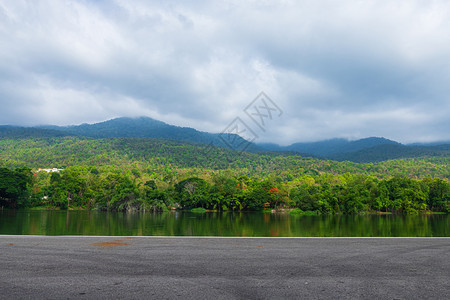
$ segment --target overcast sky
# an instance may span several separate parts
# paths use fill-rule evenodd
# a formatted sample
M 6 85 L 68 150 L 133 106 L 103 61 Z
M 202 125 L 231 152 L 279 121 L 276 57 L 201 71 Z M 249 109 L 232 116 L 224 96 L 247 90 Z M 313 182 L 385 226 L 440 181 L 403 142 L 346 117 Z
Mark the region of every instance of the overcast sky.
M 220 132 L 238 117 L 258 134 L 258 142 L 291 143 L 301 141 L 314 141 L 337 137 L 353 139 L 375 136 L 381 136 L 403 142 L 450 140 L 450 0 L 368 1 L 345 0 L 277 1 L 215 1 L 65 0 L 41 1 L 1 0 L 0 5 L 0 124 L 23 125 L 55 124 L 62 125 L 98 122 L 121 116 L 148 116 L 176 125 L 193 127 L 203 131 Z M 262 90 L 283 112 L 267 121 L 264 133 L 243 111 Z

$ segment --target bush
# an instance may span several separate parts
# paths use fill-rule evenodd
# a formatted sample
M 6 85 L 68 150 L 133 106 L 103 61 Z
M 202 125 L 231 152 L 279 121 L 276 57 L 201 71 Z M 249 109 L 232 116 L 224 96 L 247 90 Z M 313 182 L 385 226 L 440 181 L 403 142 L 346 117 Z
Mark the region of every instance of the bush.
M 291 211 L 290 212 L 291 215 L 318 215 L 321 213 L 318 211 L 303 211 L 300 209 L 297 208 Z
M 198 213 L 205 213 L 206 211 L 206 209 L 205 208 L 197 207 L 199 208 L 194 208 L 190 210 L 191 212 Z

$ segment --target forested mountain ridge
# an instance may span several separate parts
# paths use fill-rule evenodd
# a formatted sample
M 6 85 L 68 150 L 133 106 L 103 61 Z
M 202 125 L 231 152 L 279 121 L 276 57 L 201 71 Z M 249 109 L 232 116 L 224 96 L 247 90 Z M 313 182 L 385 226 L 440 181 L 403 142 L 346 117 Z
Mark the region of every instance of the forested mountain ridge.
M 69 136 L 72 135 L 62 131 L 53 129 L 49 129 L 29 127 L 23 127 L 11 126 L 5 125 L 7 126 L 0 126 L 0 139 L 15 139 L 30 138 L 34 137 L 34 138 L 57 137 Z
M 436 143 L 421 145 L 404 145 L 388 139 L 377 137 L 373 137 L 352 141 L 344 139 L 336 139 L 307 143 L 297 143 L 287 146 L 282 146 L 274 144 L 256 144 L 248 142 L 238 135 L 202 132 L 192 128 L 175 126 L 147 117 L 137 118 L 118 118 L 99 123 L 68 126 L 52 126 L 26 127 L 0 126 L 0 138 L 6 138 L 11 139 L 71 136 L 88 137 L 96 139 L 129 137 L 138 138 L 156 138 L 218 146 L 233 149 L 233 145 L 245 145 L 245 152 L 284 152 L 284 155 L 299 155 L 340 161 L 367 162 L 375 162 L 395 159 L 440 156 L 450 156 L 449 144 L 443 145 Z M 228 139 L 236 139 L 232 144 L 228 143 Z
M 428 145 L 412 144 L 414 145 L 405 145 L 388 139 L 376 137 L 372 137 L 354 141 L 350 141 L 343 139 L 335 139 L 317 142 L 307 143 L 298 143 L 283 147 L 275 144 L 259 144 L 260 148 L 269 149 L 275 151 L 284 151 L 299 152 L 304 155 L 311 156 L 318 158 L 335 160 L 340 161 L 349 161 L 361 163 L 384 161 L 394 159 L 439 156 L 446 156 L 450 155 L 450 144 L 432 143 Z
M 226 148 L 233 147 L 225 141 L 231 138 L 236 139 L 235 144 L 239 144 L 243 143 L 248 144 L 246 150 L 252 152 L 259 150 L 254 144 L 250 144 L 238 135 L 226 133 L 221 134 L 204 132 L 188 127 L 181 127 L 168 124 L 148 117 L 128 118 L 123 117 L 93 124 L 86 124 L 70 126 L 41 126 L 38 128 L 51 129 L 67 133 L 72 135 L 96 138 L 130 137 L 145 138 L 159 138 L 180 141 L 209 144 Z
M 291 145 L 282 147 L 277 145 L 269 144 L 261 144 L 260 146 L 267 149 L 271 150 L 284 151 L 293 151 L 310 154 L 312 155 L 326 157 L 334 154 L 351 152 L 373 147 L 378 145 L 391 144 L 399 144 L 397 142 L 383 138 L 375 137 L 371 137 L 358 140 L 352 141 L 345 139 L 334 139 L 315 142 L 305 143 L 295 143 Z
M 340 153 L 329 155 L 327 158 L 339 161 L 351 161 L 361 163 L 384 161 L 386 160 L 408 158 L 423 157 L 446 156 L 450 156 L 450 144 L 431 146 L 414 146 L 398 144 L 385 144 L 346 153 Z

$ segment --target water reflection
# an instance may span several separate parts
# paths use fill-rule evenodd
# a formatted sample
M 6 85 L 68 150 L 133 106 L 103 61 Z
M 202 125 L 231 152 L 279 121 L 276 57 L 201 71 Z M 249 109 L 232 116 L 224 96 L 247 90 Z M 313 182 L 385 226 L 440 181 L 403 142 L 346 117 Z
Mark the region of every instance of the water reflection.
M 450 236 L 449 216 L 443 215 L 395 216 L 390 215 L 346 216 L 342 215 L 320 216 L 292 216 L 288 214 L 272 214 L 241 212 L 206 213 L 172 212 L 160 214 L 142 213 L 128 213 L 89 211 L 63 211 L 5 210 L 0 212 L 0 234 L 31 235 L 107 235 L 130 236 L 196 236 L 285 237 L 393 237 L 407 236 L 414 237 L 446 237 Z

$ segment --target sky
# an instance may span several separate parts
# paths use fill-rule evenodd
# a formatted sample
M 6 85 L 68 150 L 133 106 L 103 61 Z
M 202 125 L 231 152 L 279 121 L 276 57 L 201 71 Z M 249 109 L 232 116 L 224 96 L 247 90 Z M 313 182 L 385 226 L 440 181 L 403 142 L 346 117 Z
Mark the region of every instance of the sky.
M 223 132 L 237 118 L 256 134 L 257 141 L 283 144 L 339 138 L 356 139 L 374 136 L 383 137 L 406 143 L 450 140 L 450 0 L 363 1 L 351 0 L 210 1 L 72 0 L 1 0 L 0 5 L 0 124 L 29 126 L 49 124 L 66 125 L 98 122 L 118 117 L 148 116 L 174 125 L 190 127 L 209 132 Z M 265 118 L 264 128 L 256 125 L 257 116 L 248 111 L 256 106 Z M 268 98 L 265 104 L 276 105 L 277 110 L 265 110 L 258 97 L 262 91 Z

